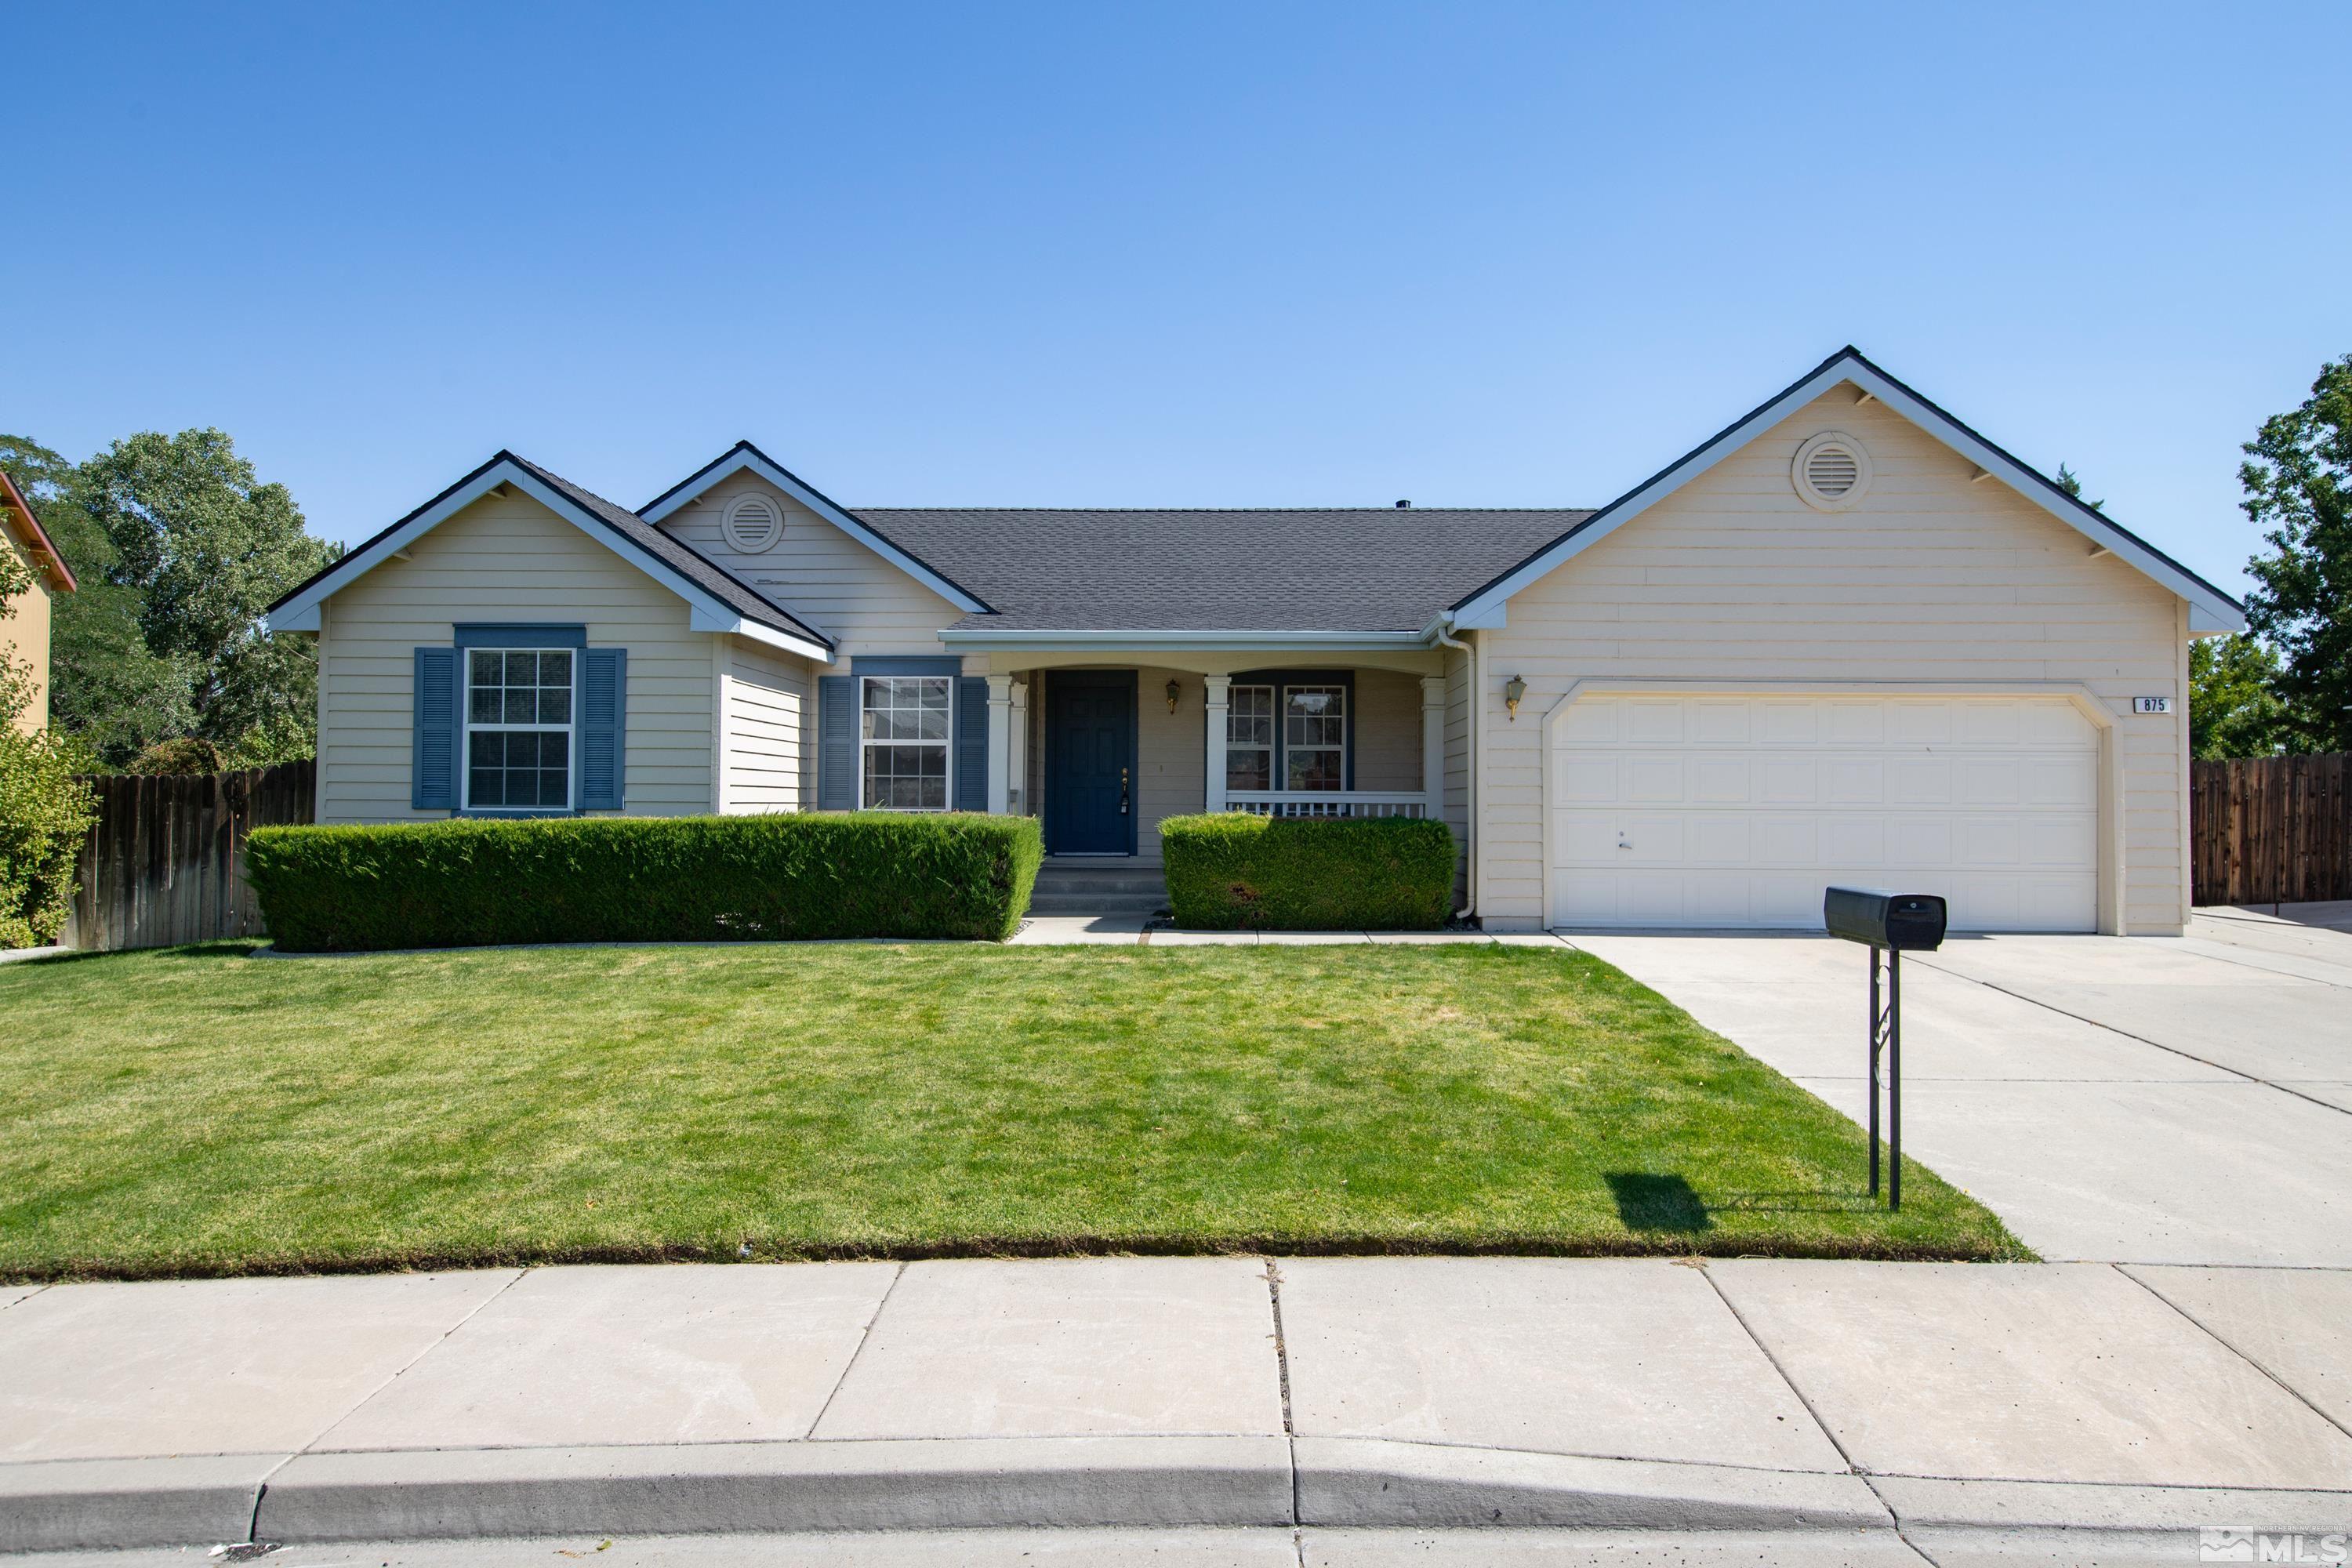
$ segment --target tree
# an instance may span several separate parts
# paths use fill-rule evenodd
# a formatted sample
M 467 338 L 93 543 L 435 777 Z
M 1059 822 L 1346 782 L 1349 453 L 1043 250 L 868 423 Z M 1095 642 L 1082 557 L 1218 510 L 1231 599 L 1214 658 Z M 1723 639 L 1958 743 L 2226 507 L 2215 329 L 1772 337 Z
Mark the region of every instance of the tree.
M 53 728 L 77 739 L 104 765 L 121 766 L 153 742 L 189 732 L 195 721 L 189 697 L 195 673 L 185 660 L 157 656 L 148 648 L 141 624 L 142 599 L 138 590 L 111 579 L 119 556 L 102 527 L 78 501 L 79 470 L 56 452 L 25 437 L 0 435 L 0 462 L 21 489 L 57 550 L 78 578 L 78 591 L 52 600 L 50 718 Z
M 2273 553 L 2253 557 L 2247 568 L 2258 584 L 2246 603 L 2248 625 L 2278 652 L 2281 666 L 2272 684 L 2283 704 L 2284 738 L 2297 751 L 2352 751 L 2352 354 L 2324 364 L 2307 400 L 2295 410 L 2269 418 L 2243 449 L 2250 458 L 2241 468 L 2244 511 L 2264 532 Z
M 2082 486 L 2079 479 L 2063 460 L 2059 466 L 2054 481 L 2065 493 L 2078 500 L 2082 500 Z M 2101 511 L 2104 508 L 2104 500 L 2084 502 L 2093 511 Z
M 2284 710 L 2274 689 L 2279 666 L 2276 653 L 2254 637 L 2241 635 L 2225 637 L 2201 637 L 2190 643 L 2190 742 L 2192 755 L 2200 760 L 2273 755 L 2281 751 L 2285 738 Z
M 171 437 L 149 431 L 125 438 L 76 468 L 21 437 L 0 448 L 2 461 L 12 448 L 44 496 L 39 514 L 86 588 L 68 599 L 56 656 L 55 706 L 60 724 L 85 736 L 110 764 L 122 765 L 158 742 L 190 734 L 215 743 L 236 766 L 310 755 L 315 746 L 316 652 L 306 638 L 264 635 L 257 622 L 268 604 L 341 552 L 306 532 L 301 514 L 283 485 L 263 484 L 224 432 L 199 428 Z

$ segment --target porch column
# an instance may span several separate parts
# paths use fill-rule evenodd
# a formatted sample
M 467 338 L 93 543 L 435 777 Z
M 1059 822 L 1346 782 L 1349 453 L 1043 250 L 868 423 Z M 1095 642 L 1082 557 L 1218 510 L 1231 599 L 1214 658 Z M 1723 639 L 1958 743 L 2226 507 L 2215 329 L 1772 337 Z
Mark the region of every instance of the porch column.
M 1026 762 L 1029 741 L 1028 680 L 1015 678 L 1011 685 L 1009 737 L 1008 798 L 1010 811 L 1019 815 L 1032 815 L 1025 784 Z
M 1443 818 L 1444 801 L 1446 682 L 1444 677 L 1424 677 L 1420 679 L 1423 700 L 1423 787 L 1426 797 L 1425 815 L 1433 819 Z
M 1012 678 L 1008 675 L 992 674 L 985 677 L 988 693 L 987 812 L 1003 816 L 1010 810 L 1011 759 L 1013 751 L 1012 718 Z
M 1227 809 L 1225 763 L 1230 676 L 1210 674 L 1204 678 L 1205 694 L 1204 712 L 1205 732 L 1205 811 L 1217 814 Z

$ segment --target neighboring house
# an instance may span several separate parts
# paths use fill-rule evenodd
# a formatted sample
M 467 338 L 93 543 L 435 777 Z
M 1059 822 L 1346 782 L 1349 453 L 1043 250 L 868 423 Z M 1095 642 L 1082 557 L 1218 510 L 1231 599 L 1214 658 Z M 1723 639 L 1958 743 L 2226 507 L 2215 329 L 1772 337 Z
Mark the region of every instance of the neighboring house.
M 918 510 L 844 508 L 743 442 L 633 513 L 505 452 L 278 602 L 270 625 L 320 637 L 320 821 L 395 821 L 473 814 L 743 812 L 869 806 L 1035 814 L 1052 855 L 1157 858 L 1160 819 L 1201 810 L 1441 816 L 1465 847 L 1461 898 L 1489 925 L 1817 926 L 1823 883 L 1842 879 L 1946 893 L 1958 928 L 2178 932 L 2186 921 L 2188 643 L 2242 626 L 2237 604 L 1847 349 L 1633 491 L 1598 510 Z
M 37 731 L 47 724 L 50 663 L 51 600 L 57 594 L 75 592 L 76 579 L 43 531 L 30 505 L 5 470 L 0 470 L 0 540 L 28 568 L 36 584 L 33 590 L 8 602 L 5 614 L 0 616 L 0 658 L 31 667 L 34 700 L 17 717 L 18 727 L 27 732 Z

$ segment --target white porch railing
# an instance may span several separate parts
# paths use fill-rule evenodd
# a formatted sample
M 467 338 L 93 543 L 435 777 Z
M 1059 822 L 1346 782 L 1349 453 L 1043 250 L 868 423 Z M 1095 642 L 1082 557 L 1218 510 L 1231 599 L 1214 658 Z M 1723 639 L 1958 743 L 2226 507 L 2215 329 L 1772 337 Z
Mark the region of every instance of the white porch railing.
M 1328 818 L 1402 816 L 1419 818 L 1428 815 L 1428 796 L 1419 792 L 1316 791 L 1247 791 L 1228 789 L 1225 793 L 1226 810 L 1282 817 Z

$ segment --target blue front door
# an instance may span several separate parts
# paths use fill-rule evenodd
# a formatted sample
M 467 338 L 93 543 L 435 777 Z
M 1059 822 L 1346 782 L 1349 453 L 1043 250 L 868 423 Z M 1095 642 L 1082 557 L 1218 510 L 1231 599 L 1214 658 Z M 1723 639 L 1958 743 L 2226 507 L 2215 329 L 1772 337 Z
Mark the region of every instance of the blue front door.
M 1047 673 L 1047 746 L 1045 809 L 1048 852 L 1058 854 L 1131 854 L 1135 851 L 1133 784 L 1137 680 L 1136 672 L 1054 671 Z

